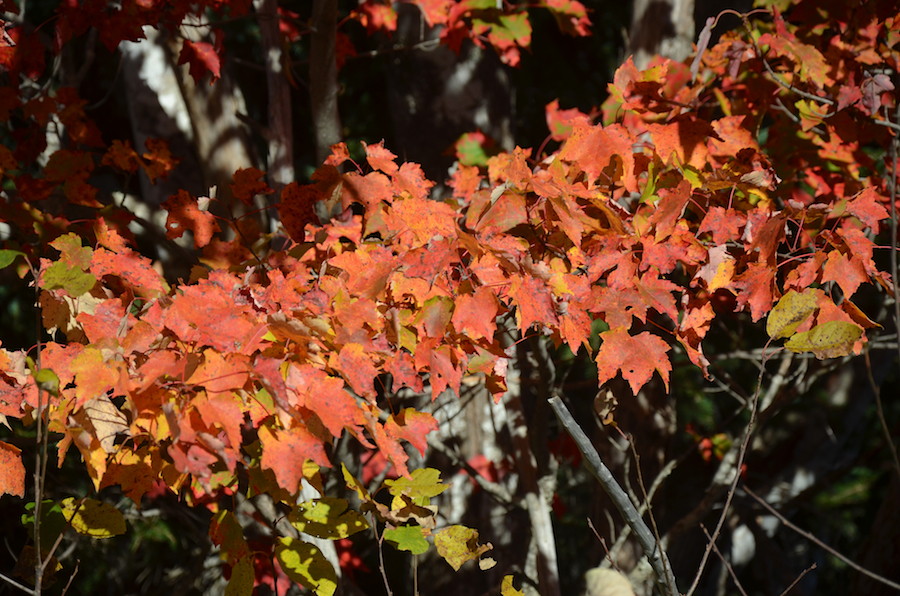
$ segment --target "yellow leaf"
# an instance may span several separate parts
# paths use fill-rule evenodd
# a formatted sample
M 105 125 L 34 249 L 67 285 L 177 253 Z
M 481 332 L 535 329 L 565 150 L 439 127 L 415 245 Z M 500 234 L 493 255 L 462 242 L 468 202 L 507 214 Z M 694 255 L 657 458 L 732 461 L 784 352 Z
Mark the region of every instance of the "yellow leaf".
M 789 338 L 796 330 L 816 309 L 817 298 L 814 292 L 806 292 L 802 294 L 792 290 L 783 296 L 769 314 L 767 321 L 767 333 L 773 339 Z
M 96 538 L 108 538 L 125 533 L 126 529 L 125 520 L 121 512 L 111 505 L 92 499 L 76 499 L 72 497 L 68 497 L 61 502 L 61 509 L 66 519 L 76 532 Z
M 793 335 L 785 344 L 785 348 L 794 352 L 813 352 L 818 359 L 835 358 L 842 357 L 852 353 L 855 342 L 861 338 L 863 332 L 862 328 L 854 324 L 840 321 L 831 321 L 815 327 L 809 331 Z

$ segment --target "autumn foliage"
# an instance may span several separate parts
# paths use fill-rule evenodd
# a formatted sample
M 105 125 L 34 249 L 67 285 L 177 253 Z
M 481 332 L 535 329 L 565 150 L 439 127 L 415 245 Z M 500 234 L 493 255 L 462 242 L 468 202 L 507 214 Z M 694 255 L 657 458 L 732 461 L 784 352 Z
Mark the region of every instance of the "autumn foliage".
M 16 123 L 0 146 L 3 187 L 0 216 L 8 229 L 0 261 L 36 284 L 46 341 L 29 351 L 0 351 L 0 415 L 32 424 L 39 415 L 58 444 L 58 464 L 77 451 L 96 491 L 115 484 L 137 504 L 158 483 L 215 513 L 209 536 L 221 548 L 235 585 L 253 586 L 254 555 L 232 513 L 220 507 L 222 495 L 267 493 L 292 508 L 290 521 L 302 531 L 337 539 L 369 527 L 363 512 L 388 522 L 400 548 L 419 553 L 435 526 L 428 500 L 444 489 L 434 471 L 408 469 L 407 444 L 423 454 L 436 419 L 412 408 L 395 411 L 382 395 L 403 387 L 435 397 L 475 376 L 500 400 L 516 338 L 539 335 L 575 353 L 589 351 L 599 320 L 598 386 L 621 376 L 636 395 L 655 375 L 669 388 L 676 351 L 707 373 L 704 341 L 715 319 L 743 312 L 761 322 L 785 296 L 800 310 L 768 331 L 790 349 L 826 358 L 860 353 L 875 322 L 853 302 L 862 285 L 894 292 L 874 239 L 889 225 L 891 163 L 871 148 L 886 148 L 897 133 L 894 86 L 883 69 L 899 70 L 900 16 L 892 2 L 864 3 L 849 13 L 846 2 L 775 2 L 707 49 L 703 42 L 692 65 L 660 60 L 641 72 L 628 60 L 617 72 L 607 101 L 591 114 L 547 105 L 547 123 L 556 151 L 524 149 L 460 163 L 450 178 L 448 196 L 432 197 L 433 184 L 414 162 L 401 163 L 382 142 L 364 145 L 365 161 L 355 162 L 341 143 L 307 183 L 293 182 L 276 194 L 258 169 L 235 171 L 232 194 L 250 210 L 257 195 L 270 195 L 282 224 L 280 231 L 269 235 L 247 218 L 214 216 L 213 200 L 181 190 L 165 201 L 167 238 L 190 239 L 197 258 L 188 279 L 167 279 L 153 261 L 139 253 L 128 225 L 131 216 L 96 188 L 95 173 L 165 178 L 180 161 L 160 139 L 138 149 L 119 139 L 107 145 L 74 90 L 63 87 L 36 93 L 18 82 L 42 77 L 59 48 L 96 25 L 107 48 L 142 37 L 142 25 L 172 27 L 198 9 L 240 18 L 251 11 L 250 2 L 124 2 L 116 9 L 104 3 L 62 3 L 52 23 L 52 48 L 14 27 L 0 56 L 8 85 L 0 89 L 0 120 Z M 451 49 L 467 39 L 493 47 L 511 67 L 531 41 L 528 12 L 515 4 L 499 12 L 494 1 L 415 2 Z M 335 470 L 360 497 L 361 513 L 326 499 L 296 505 L 302 480 L 321 488 L 321 474 L 334 465 L 330 448 L 345 432 L 385 456 L 400 477 L 389 484 L 393 506 L 381 504 L 346 470 Z M 291 578 L 324 594 L 333 589 L 333 576 L 302 541 L 281 538 L 276 554 Z M 179 59 L 197 81 L 219 78 L 222 46 L 185 40 Z M 454 567 L 485 552 L 466 527 L 435 530 L 435 546 Z M 25 470 L 18 447 L 0 441 L 0 492 L 25 496 Z M 588 13 L 578 2 L 539 1 L 571 35 L 589 35 Z M 397 26 L 391 5 L 368 0 L 352 16 L 374 33 Z M 312 206 L 321 201 L 341 215 L 320 225 Z M 52 121 L 61 132 L 61 148 L 48 151 L 46 129 Z

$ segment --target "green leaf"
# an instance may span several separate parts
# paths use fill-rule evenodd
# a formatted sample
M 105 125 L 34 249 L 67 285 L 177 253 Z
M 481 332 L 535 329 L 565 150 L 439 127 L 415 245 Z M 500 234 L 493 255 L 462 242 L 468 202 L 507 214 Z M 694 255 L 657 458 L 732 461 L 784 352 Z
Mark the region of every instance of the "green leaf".
M 315 591 L 318 596 L 333 596 L 337 586 L 337 579 L 334 569 L 317 547 L 302 541 L 284 537 L 279 539 L 276 545 L 276 556 L 284 571 L 290 579 L 302 585 Z
M 14 250 L 4 249 L 0 251 L 0 270 L 8 266 L 13 263 L 15 259 L 19 256 L 25 256 L 24 252 Z
M 421 526 L 402 526 L 398 528 L 385 530 L 383 536 L 388 541 L 399 550 L 408 551 L 416 555 L 425 553 L 429 547 L 429 542 L 425 539 Z
M 64 262 L 58 261 L 49 267 L 42 276 L 43 286 L 45 290 L 64 289 L 71 297 L 77 297 L 86 293 L 92 289 L 96 283 L 96 279 L 92 274 L 84 272 L 80 268 L 76 267 L 69 268 Z
M 797 328 L 815 311 L 817 301 L 815 292 L 806 292 L 802 294 L 792 290 L 783 296 L 772 310 L 768 316 L 766 329 L 769 336 L 773 339 L 781 339 L 793 335 Z
M 489 543 L 484 545 L 478 545 L 478 531 L 458 524 L 441 530 L 434 534 L 434 540 L 437 551 L 456 572 L 466 562 L 477 558 L 494 547 Z
M 40 532 L 42 545 L 53 544 L 59 535 L 65 531 L 68 527 L 67 519 L 63 516 L 61 507 L 52 500 L 47 499 L 42 501 L 41 512 Z M 21 521 L 24 528 L 29 536 L 33 536 L 34 530 L 34 502 L 29 502 L 25 504 L 26 513 L 22 514 Z
M 785 348 L 794 352 L 813 352 L 818 359 L 835 358 L 841 357 L 851 354 L 856 341 L 862 336 L 863 329 L 855 324 L 838 321 L 831 321 L 815 327 L 809 331 L 793 335 L 785 344 Z
M 348 537 L 358 532 L 368 529 L 369 525 L 359 512 L 348 509 L 348 503 L 345 499 L 333 498 L 321 498 L 302 503 L 289 515 L 290 522 L 300 531 L 321 538 L 336 540 Z
M 121 512 L 110 504 L 92 499 L 76 499 L 71 496 L 62 501 L 61 505 L 62 513 L 73 529 L 78 533 L 96 538 L 108 538 L 126 533 L 125 519 Z

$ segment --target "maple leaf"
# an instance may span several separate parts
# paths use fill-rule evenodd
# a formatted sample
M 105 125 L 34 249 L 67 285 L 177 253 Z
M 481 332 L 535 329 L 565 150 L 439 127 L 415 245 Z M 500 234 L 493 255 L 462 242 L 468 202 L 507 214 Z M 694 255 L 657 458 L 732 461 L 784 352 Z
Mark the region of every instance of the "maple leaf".
M 233 177 L 233 181 L 230 185 L 233 195 L 249 206 L 253 206 L 253 198 L 257 195 L 261 194 L 266 195 L 274 192 L 262 179 L 266 173 L 254 167 L 237 169 Z
M 711 124 L 695 117 L 689 113 L 674 118 L 665 124 L 648 124 L 647 128 L 653 138 L 657 153 L 665 164 L 671 164 L 673 154 L 678 164 L 687 164 L 701 171 L 707 162 L 709 148 L 707 143 L 710 138 L 722 141 Z
M 571 135 L 566 141 L 557 158 L 577 164 L 592 181 L 598 179 L 606 168 L 612 164 L 615 166 L 612 181 L 620 179 L 623 186 L 630 192 L 638 192 L 638 184 L 635 175 L 635 163 L 633 147 L 636 140 L 628 130 L 619 124 L 614 124 L 606 127 L 590 125 L 586 123 L 576 122 Z M 620 170 L 615 158 L 619 160 L 622 169 Z
M 611 328 L 623 327 L 630 328 L 632 323 L 632 318 L 636 317 L 643 322 L 646 322 L 646 315 L 648 307 L 638 291 L 634 287 L 617 290 L 606 287 L 595 287 L 592 291 L 590 312 L 602 313 L 605 321 Z
M 868 276 L 862 264 L 859 260 L 850 258 L 836 250 L 829 253 L 822 272 L 822 282 L 834 281 L 838 283 L 846 298 L 851 297 L 856 291 L 860 285 L 868 280 Z
M 369 165 L 374 169 L 379 170 L 387 174 L 392 176 L 398 172 L 399 168 L 395 162 L 397 156 L 385 148 L 383 140 L 376 144 L 369 145 L 363 141 L 362 144 L 366 154 Z
M 221 62 L 220 57 L 215 47 L 210 43 L 185 39 L 183 42 L 177 65 L 189 64 L 189 72 L 195 83 L 199 84 L 201 78 L 205 75 L 207 71 L 211 73 L 210 86 L 220 77 Z
M 351 343 L 342 347 L 337 358 L 337 365 L 356 393 L 374 402 L 376 395 L 374 388 L 374 381 L 378 375 L 378 371 L 363 346 L 357 343 Z
M 221 393 L 212 395 L 201 393 L 190 402 L 199 413 L 204 423 L 209 427 L 218 426 L 224 430 L 230 444 L 234 447 L 240 446 L 242 442 L 241 428 L 244 420 L 241 404 L 234 394 Z M 242 371 L 238 374 L 245 375 Z
M 517 307 L 516 316 L 519 329 L 524 333 L 533 325 L 537 324 L 555 327 L 558 323 L 555 303 L 547 287 L 541 280 L 526 275 L 514 277 L 509 290 L 509 294 L 515 301 Z
M 386 213 L 386 221 L 390 227 L 402 234 L 405 229 L 410 232 L 403 237 L 413 236 L 414 240 L 408 243 L 413 248 L 427 243 L 435 236 L 440 236 L 445 238 L 455 236 L 456 230 L 456 211 L 447 204 L 430 200 L 413 198 L 394 201 L 392 208 Z
M 771 309 L 774 299 L 773 295 L 775 278 L 775 272 L 766 263 L 750 263 L 746 271 L 741 274 L 731 283 L 730 288 L 736 290 L 737 304 L 737 310 L 742 310 L 748 304 L 750 305 L 752 320 L 757 321 L 761 318 Z
M 302 242 L 305 238 L 305 228 L 307 224 L 318 222 L 314 206 L 316 202 L 325 199 L 320 190 L 314 185 L 300 185 L 296 182 L 292 182 L 282 189 L 281 200 L 277 207 L 282 222 L 290 237 L 296 242 Z
M 112 455 L 105 474 L 101 482 L 100 488 L 119 484 L 124 492 L 138 507 L 142 501 L 142 497 L 149 492 L 158 478 L 163 463 L 156 446 L 145 446 L 136 451 L 125 449 L 120 450 Z
M 713 242 L 717 245 L 722 245 L 740 237 L 740 230 L 745 225 L 747 220 L 746 215 L 731 208 L 726 208 L 718 206 L 710 207 L 699 228 L 698 233 L 711 231 L 713 235 Z
M 203 353 L 203 360 L 187 381 L 189 384 L 202 386 L 211 394 L 227 392 L 243 388 L 248 379 L 251 370 L 249 358 L 242 354 L 224 354 L 214 349 L 205 349 Z
M 750 130 L 745 127 L 744 123 L 747 119 L 747 115 L 729 116 L 715 120 L 711 124 L 717 136 L 708 138 L 709 153 L 718 156 L 728 157 L 737 155 L 739 151 L 746 148 L 759 149 L 757 142 Z
M 74 410 L 80 408 L 90 400 L 98 396 L 103 396 L 118 383 L 122 363 L 117 362 L 106 363 L 100 350 L 89 346 L 75 356 L 70 365 L 70 370 L 75 376 L 76 385 Z
M 0 440 L 0 497 L 4 494 L 8 494 L 22 498 L 24 497 L 25 471 L 21 456 L 21 451 L 18 447 Z
M 669 376 L 671 365 L 666 354 L 670 349 L 669 345 L 658 337 L 647 332 L 643 332 L 636 336 L 631 336 L 625 328 L 620 327 L 601 334 L 602 342 L 595 360 L 598 367 L 598 381 L 601 386 L 621 371 L 623 377 L 629 384 L 634 394 L 637 395 L 643 385 L 649 381 L 654 371 L 659 372 L 668 391 Z
M 591 22 L 587 15 L 587 9 L 582 3 L 575 0 L 543 0 L 543 4 L 551 13 L 554 17 L 560 30 L 569 35 L 575 37 L 588 37 L 591 33 L 589 29 Z
M 399 440 L 406 440 L 416 448 L 424 458 L 427 445 L 426 434 L 438 430 L 438 424 L 432 415 L 424 412 L 419 412 L 412 408 L 405 408 L 396 414 L 392 415 L 385 424 L 385 430 L 387 434 Z
M 350 291 L 363 297 L 374 299 L 383 291 L 387 284 L 388 279 L 397 264 L 396 259 L 391 250 L 371 245 L 365 249 L 345 252 L 330 259 L 330 264 L 343 270 L 347 277 L 347 286 Z
M 672 293 L 680 290 L 679 286 L 670 281 L 664 279 L 660 279 L 657 271 L 651 268 L 639 280 L 635 280 L 634 284 L 639 293 L 646 304 L 661 314 L 667 315 L 675 322 L 678 318 L 675 299 Z
M 168 212 L 166 223 L 166 237 L 172 239 L 182 237 L 185 230 L 190 230 L 194 235 L 194 248 L 200 248 L 209 244 L 213 234 L 221 230 L 213 214 L 206 211 L 200 211 L 197 198 L 184 190 L 179 190 L 171 196 L 160 206 Z
M 882 204 L 886 199 L 880 196 L 873 187 L 868 187 L 847 203 L 847 211 L 851 214 L 855 216 L 868 226 L 872 228 L 873 233 L 878 234 L 880 229 L 880 222 L 889 218 L 889 214 Z
M 411 162 L 406 162 L 401 165 L 395 174 L 392 174 L 394 194 L 400 195 L 406 192 L 415 199 L 423 200 L 427 198 L 430 190 L 435 184 L 427 179 L 419 165 Z
M 496 323 L 495 319 L 499 309 L 499 304 L 495 295 L 489 288 L 480 285 L 473 294 L 461 294 L 455 301 L 455 306 L 452 318 L 452 323 L 457 332 L 473 339 L 485 338 L 491 341 L 496 330 Z
M 144 160 L 141 165 L 152 183 L 155 183 L 156 178 L 166 179 L 168 175 L 178 164 L 180 160 L 174 157 L 170 152 L 168 141 L 161 139 L 150 138 L 145 141 L 145 146 L 147 150 L 142 156 Z
M 681 180 L 674 189 L 659 189 L 658 193 L 660 198 L 653 213 L 650 218 L 650 222 L 656 226 L 655 241 L 659 242 L 671 235 L 678 219 L 682 218 L 686 206 L 691 197 L 691 184 L 686 180 Z
M 391 32 L 397 29 L 397 14 L 389 3 L 385 3 L 380 0 L 366 0 L 357 7 L 358 13 L 355 13 L 360 22 L 365 26 L 369 35 L 379 31 Z
M 331 465 L 325 453 L 323 444 L 303 426 L 297 425 L 287 429 L 277 430 L 271 428 L 267 425 L 261 425 L 258 432 L 262 448 L 261 465 L 263 469 L 273 470 L 279 485 L 293 495 L 298 492 L 303 475 L 303 462 L 308 459 L 323 467 L 330 467 Z
M 101 302 L 95 306 L 93 314 L 83 311 L 76 314 L 76 319 L 81 325 L 90 343 L 100 342 L 104 337 L 116 337 L 120 336 L 120 330 L 124 331 L 123 323 L 127 323 L 125 308 L 121 301 L 117 299 L 109 299 Z

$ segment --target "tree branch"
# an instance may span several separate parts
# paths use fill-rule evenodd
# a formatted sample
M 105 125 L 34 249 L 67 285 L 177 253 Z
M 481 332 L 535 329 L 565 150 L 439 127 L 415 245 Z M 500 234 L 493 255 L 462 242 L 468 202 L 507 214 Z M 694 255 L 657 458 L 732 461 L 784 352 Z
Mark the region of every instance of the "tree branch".
M 657 577 L 657 582 L 663 594 L 669 596 L 677 596 L 677 584 L 666 554 L 660 549 L 652 532 L 646 525 L 635 507 L 604 463 L 599 454 L 581 428 L 558 396 L 552 396 L 548 401 L 563 426 L 575 442 L 582 454 L 589 470 L 598 480 L 636 536 Z
M 817 545 L 825 550 L 829 553 L 859 572 L 879 582 L 889 586 L 900 591 L 900 584 L 894 582 L 865 569 L 847 557 L 825 544 L 815 536 L 793 524 L 789 521 L 779 512 L 745 485 L 744 484 L 743 490 L 758 502 L 773 515 L 779 519 L 783 524 Z
M 310 58 L 310 89 L 313 120 L 316 139 L 316 158 L 318 163 L 322 163 L 330 153 L 330 146 L 342 140 L 342 130 L 337 100 L 339 92 L 335 46 L 337 14 L 337 0 L 314 0 L 313 7 Z

